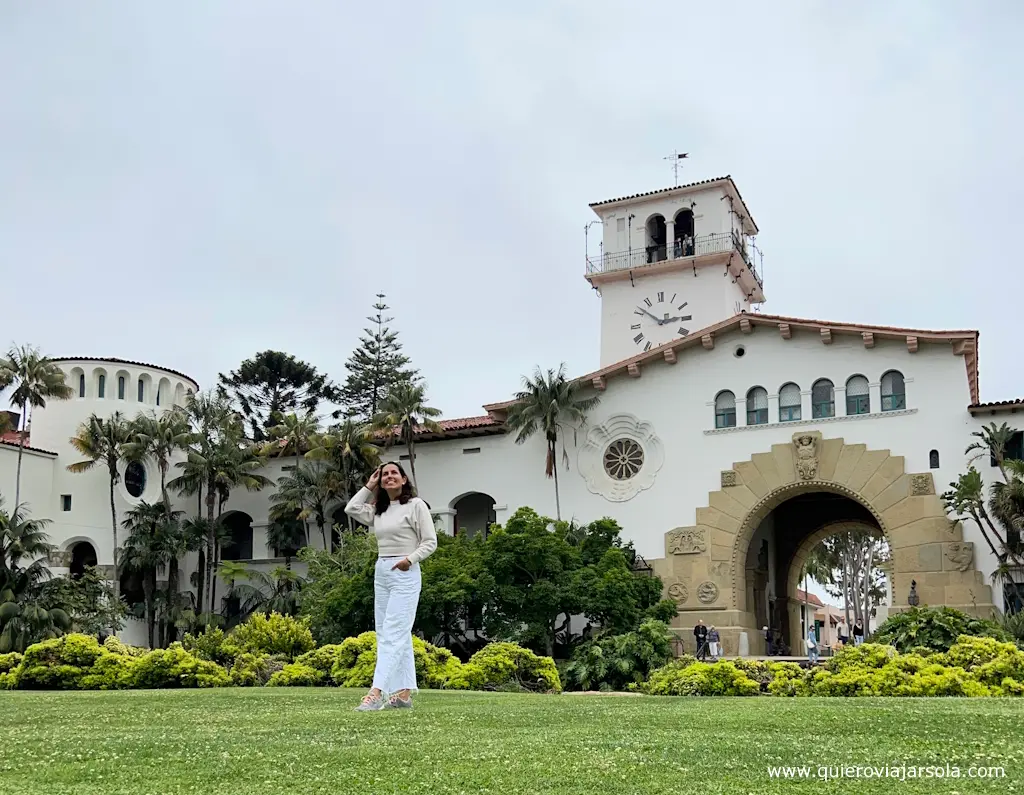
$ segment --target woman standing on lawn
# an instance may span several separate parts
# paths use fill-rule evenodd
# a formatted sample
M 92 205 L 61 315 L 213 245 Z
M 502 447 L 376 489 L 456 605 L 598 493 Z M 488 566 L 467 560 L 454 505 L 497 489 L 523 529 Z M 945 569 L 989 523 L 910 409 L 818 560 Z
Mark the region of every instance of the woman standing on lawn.
M 378 544 L 378 558 L 374 572 L 375 624 L 377 643 L 377 659 L 371 690 L 356 709 L 360 711 L 374 711 L 386 708 L 412 708 L 411 693 L 417 687 L 411 634 L 421 588 L 420 563 L 437 548 L 436 533 L 427 503 L 416 496 L 404 471 L 398 463 L 390 462 L 374 471 L 364 487 L 347 503 L 346 513 L 373 530 Z

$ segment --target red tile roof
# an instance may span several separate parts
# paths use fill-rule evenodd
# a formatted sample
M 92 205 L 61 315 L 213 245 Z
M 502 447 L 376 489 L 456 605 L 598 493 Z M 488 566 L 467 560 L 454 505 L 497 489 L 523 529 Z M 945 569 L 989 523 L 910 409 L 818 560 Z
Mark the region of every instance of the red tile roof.
M 621 202 L 630 201 L 679 191 L 683 191 L 702 186 L 708 186 L 721 182 L 728 182 L 737 197 L 743 205 L 748 217 L 756 230 L 757 225 L 733 179 L 730 174 L 725 176 L 712 178 L 681 185 L 620 197 L 595 202 L 588 204 L 592 209 L 598 207 Z
M 130 365 L 134 366 L 150 368 L 178 376 L 187 380 L 198 390 L 199 386 L 198 382 L 188 375 L 176 370 L 159 365 L 143 362 L 110 357 L 102 357 L 81 356 L 77 357 L 49 357 L 52 362 L 72 362 L 76 361 L 89 362 L 101 362 Z
M 800 602 L 806 602 L 811 605 L 818 607 L 824 607 L 824 603 L 815 594 L 803 591 L 804 590 L 797 589 L 795 598 Z
M 976 402 L 978 398 L 977 355 L 978 332 L 974 330 L 928 330 L 838 322 L 754 313 L 742 313 L 649 351 L 615 363 L 576 379 L 581 382 L 602 382 L 609 378 L 625 374 L 643 364 L 672 356 L 678 351 L 703 344 L 706 337 L 712 346 L 716 335 L 735 331 L 745 322 L 753 326 L 774 326 L 780 330 L 800 329 L 820 332 L 825 330 L 835 334 L 870 334 L 881 339 L 913 339 L 920 343 L 937 343 L 958 345 L 960 349 L 953 351 L 964 355 L 971 397 Z M 483 406 L 490 413 L 506 411 L 516 401 L 510 400 Z
M 55 452 L 30 446 L 26 439 L 26 444 L 24 450 L 55 457 L 59 454 Z M 12 442 L 6 440 L 6 438 L 0 441 L 0 447 L 3 447 L 17 450 L 19 446 L 17 441 Z
M 967 409 L 973 414 L 982 414 L 987 412 L 1008 411 L 1014 412 L 1019 409 L 1024 409 L 1024 399 L 1019 399 L 984 403 L 972 403 Z

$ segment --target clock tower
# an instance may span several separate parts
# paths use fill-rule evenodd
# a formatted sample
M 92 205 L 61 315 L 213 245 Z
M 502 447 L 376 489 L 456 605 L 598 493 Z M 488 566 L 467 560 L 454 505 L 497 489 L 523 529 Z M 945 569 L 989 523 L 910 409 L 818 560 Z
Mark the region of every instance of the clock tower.
M 604 226 L 600 254 L 587 254 L 586 278 L 602 297 L 601 341 L 601 368 L 689 335 L 764 302 L 763 283 L 755 258 L 754 237 L 759 231 L 732 178 L 727 176 L 656 191 L 590 204 Z

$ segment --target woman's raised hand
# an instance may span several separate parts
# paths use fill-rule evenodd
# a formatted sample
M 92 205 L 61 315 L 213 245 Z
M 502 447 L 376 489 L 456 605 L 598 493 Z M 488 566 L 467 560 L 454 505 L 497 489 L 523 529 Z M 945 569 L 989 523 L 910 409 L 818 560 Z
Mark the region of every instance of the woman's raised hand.
M 377 467 L 373 472 L 366 483 L 366 488 L 371 491 L 376 491 L 379 485 L 380 479 L 381 469 Z

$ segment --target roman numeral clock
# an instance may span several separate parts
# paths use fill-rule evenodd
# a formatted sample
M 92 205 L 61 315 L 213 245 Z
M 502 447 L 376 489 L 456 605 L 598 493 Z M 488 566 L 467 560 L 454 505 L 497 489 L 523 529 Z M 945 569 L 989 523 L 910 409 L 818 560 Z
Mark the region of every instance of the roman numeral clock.
M 674 294 L 666 300 L 666 292 L 660 291 L 652 298 L 647 296 L 634 310 L 634 318 L 629 330 L 636 345 L 644 351 L 666 344 L 674 339 L 685 336 L 690 333 L 685 324 L 693 319 L 691 314 L 683 314 L 689 302 L 676 303 L 678 294 Z

